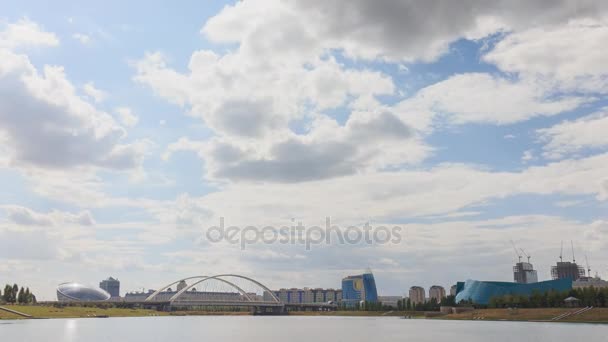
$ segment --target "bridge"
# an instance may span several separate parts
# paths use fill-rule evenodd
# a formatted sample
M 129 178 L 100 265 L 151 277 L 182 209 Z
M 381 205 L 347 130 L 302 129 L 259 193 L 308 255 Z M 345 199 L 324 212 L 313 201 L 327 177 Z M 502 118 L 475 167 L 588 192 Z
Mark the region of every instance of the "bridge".
M 192 309 L 213 307 L 248 308 L 255 314 L 280 314 L 290 310 L 335 310 L 338 306 L 327 303 L 283 303 L 268 287 L 254 279 L 246 276 L 235 274 L 221 274 L 210 276 L 203 275 L 184 278 L 167 284 L 150 294 L 145 294 L 140 298 L 126 296 L 124 302 L 140 304 L 145 307 L 153 307 L 160 310 L 170 310 L 178 308 Z M 171 287 L 176 287 L 175 292 Z

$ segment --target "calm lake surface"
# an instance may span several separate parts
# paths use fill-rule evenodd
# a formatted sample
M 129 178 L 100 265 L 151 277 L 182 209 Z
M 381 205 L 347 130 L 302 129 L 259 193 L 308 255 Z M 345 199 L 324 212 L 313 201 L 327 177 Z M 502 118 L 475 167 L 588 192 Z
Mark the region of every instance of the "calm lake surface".
M 90 342 L 121 341 L 129 342 L 172 341 L 184 342 L 199 341 L 246 341 L 250 342 L 285 341 L 294 342 L 351 341 L 463 341 L 472 342 L 479 341 L 506 342 L 541 341 L 539 342 L 572 341 L 608 341 L 608 325 L 555 323 L 547 323 L 467 321 L 408 320 L 392 317 L 280 317 L 232 316 L 197 316 L 192 317 L 152 317 L 130 318 L 80 319 L 65 319 L 0 321 L 0 341 L 14 342 L 51 341 L 55 342 L 82 341 Z

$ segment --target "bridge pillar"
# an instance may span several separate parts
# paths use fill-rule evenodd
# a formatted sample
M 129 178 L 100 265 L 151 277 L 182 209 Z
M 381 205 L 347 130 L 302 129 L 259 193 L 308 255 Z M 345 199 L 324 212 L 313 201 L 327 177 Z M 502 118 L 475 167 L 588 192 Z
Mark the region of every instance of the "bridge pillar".
M 285 307 L 281 305 L 282 306 L 257 306 L 253 307 L 252 312 L 253 315 L 286 315 L 287 313 Z

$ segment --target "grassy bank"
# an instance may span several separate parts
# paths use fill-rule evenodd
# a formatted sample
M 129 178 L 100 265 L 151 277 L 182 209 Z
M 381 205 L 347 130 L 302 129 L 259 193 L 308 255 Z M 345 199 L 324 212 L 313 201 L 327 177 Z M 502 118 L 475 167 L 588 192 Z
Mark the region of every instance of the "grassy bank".
M 0 310 L 0 320 L 5 319 L 19 319 L 23 317 L 16 315 L 10 313 Z
M 519 321 L 549 321 L 553 318 L 567 312 L 574 311 L 578 309 L 554 308 L 546 308 L 544 309 L 519 309 L 515 310 L 503 309 L 483 309 L 457 314 L 446 315 L 430 318 L 428 319 L 461 320 Z M 298 316 L 360 316 L 383 317 L 396 317 L 411 316 L 414 318 L 425 318 L 424 312 L 415 311 L 411 312 L 396 311 L 388 312 L 345 311 L 336 311 L 332 312 L 290 312 L 289 315 Z M 608 323 L 608 308 L 594 308 L 594 309 L 576 316 L 570 316 L 557 322 L 580 322 L 603 323 Z
M 160 312 L 152 310 L 136 309 L 109 308 L 83 307 L 70 306 L 59 308 L 53 306 L 33 305 L 12 305 L 4 307 L 33 316 L 35 318 L 76 318 L 108 316 L 109 317 L 134 317 L 167 315 L 169 313 Z M 23 317 L 10 313 L 4 311 L 0 311 L 0 319 L 22 319 Z
M 48 305 L 4 305 L 8 308 L 26 314 L 30 315 L 34 318 L 83 318 L 108 317 L 136 317 L 159 316 L 192 316 L 215 315 L 250 315 L 250 312 L 228 312 L 206 311 L 182 311 L 162 312 L 154 310 L 121 308 L 108 308 L 86 307 L 71 306 L 61 307 L 56 307 Z M 0 319 L 26 319 L 23 317 L 15 314 L 0 310 Z
M 424 317 L 424 312 L 416 311 L 411 312 L 395 311 L 391 311 L 387 312 L 383 311 L 322 311 L 293 311 L 288 314 L 294 316 L 345 316 L 378 317 L 402 317 L 406 315 L 417 317 Z
M 200 311 L 185 311 L 163 312 L 152 310 L 140 309 L 81 307 L 69 306 L 62 308 L 40 305 L 11 305 L 7 308 L 31 315 L 35 318 L 81 318 L 106 317 L 135 317 L 158 316 L 191 316 L 214 315 L 250 315 L 250 312 L 222 312 Z M 430 319 L 467 320 L 512 321 L 548 321 L 552 318 L 574 309 L 556 308 L 547 308 L 545 309 L 520 309 L 516 310 L 502 309 L 483 309 L 457 314 L 452 314 Z M 396 317 L 411 316 L 415 318 L 424 318 L 424 312 L 412 312 L 394 311 L 388 312 L 366 311 L 332 311 L 328 312 L 310 311 L 301 311 L 299 312 L 290 312 L 289 316 L 340 316 L 363 317 Z M 566 318 L 558 322 L 581 322 L 608 323 L 608 308 L 596 308 L 579 315 Z M 23 317 L 4 311 L 0 311 L 0 319 L 24 319 Z
M 485 309 L 456 314 L 452 314 L 440 317 L 439 319 L 464 320 L 476 320 L 480 319 L 487 320 L 529 321 L 548 321 L 555 317 L 567 312 L 575 311 L 577 309 L 557 308 L 542 308 L 538 309 L 519 309 L 515 310 L 503 309 Z M 558 322 L 589 322 L 608 323 L 608 308 L 595 308 L 591 310 L 576 316 L 567 317 Z
M 63 308 L 58 308 L 51 306 L 44 306 L 38 305 L 34 306 L 12 305 L 6 307 L 32 316 L 35 318 L 88 318 L 104 316 L 113 317 L 133 317 L 156 316 L 192 316 L 215 315 L 249 315 L 252 313 L 246 312 L 225 312 L 203 311 L 184 311 L 162 312 L 151 310 L 110 308 L 106 309 L 91 307 L 80 307 L 70 306 Z M 333 311 L 325 312 L 315 311 L 294 311 L 289 313 L 290 316 L 338 316 L 371 317 L 397 317 L 407 315 L 417 317 L 424 317 L 424 312 L 403 312 L 393 311 L 389 312 L 367 311 Z M 0 311 L 0 319 L 23 319 L 23 317 L 8 312 Z

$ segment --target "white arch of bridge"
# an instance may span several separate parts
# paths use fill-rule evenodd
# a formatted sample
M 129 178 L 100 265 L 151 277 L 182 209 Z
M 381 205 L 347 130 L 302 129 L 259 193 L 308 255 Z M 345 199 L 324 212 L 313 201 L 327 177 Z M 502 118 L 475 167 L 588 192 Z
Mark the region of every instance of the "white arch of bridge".
M 181 279 L 171 283 L 161 288 L 155 292 L 145 300 L 146 302 L 151 301 L 159 294 L 175 284 L 179 284 L 180 282 L 195 279 L 199 279 L 178 292 L 170 298 L 170 303 L 176 300 L 187 291 L 198 284 L 210 280 L 215 279 L 223 282 L 231 286 L 241 293 L 248 301 L 252 301 L 248 294 L 241 288 L 237 285 L 230 281 L 223 278 L 231 277 L 243 279 L 252 283 L 258 286 L 267 292 L 272 297 L 273 301 L 279 303 L 280 301 L 270 289 L 256 280 L 249 277 L 236 274 L 218 274 L 220 275 L 208 276 L 194 276 Z
M 217 280 L 226 283 L 234 288 L 249 301 L 253 301 L 247 292 L 237 285 L 227 280 L 220 278 L 217 276 L 209 276 L 211 277 L 206 277 L 195 282 L 187 286 L 178 292 L 169 299 L 171 303 L 178 299 L 179 297 L 193 287 L 199 284 L 209 280 Z

